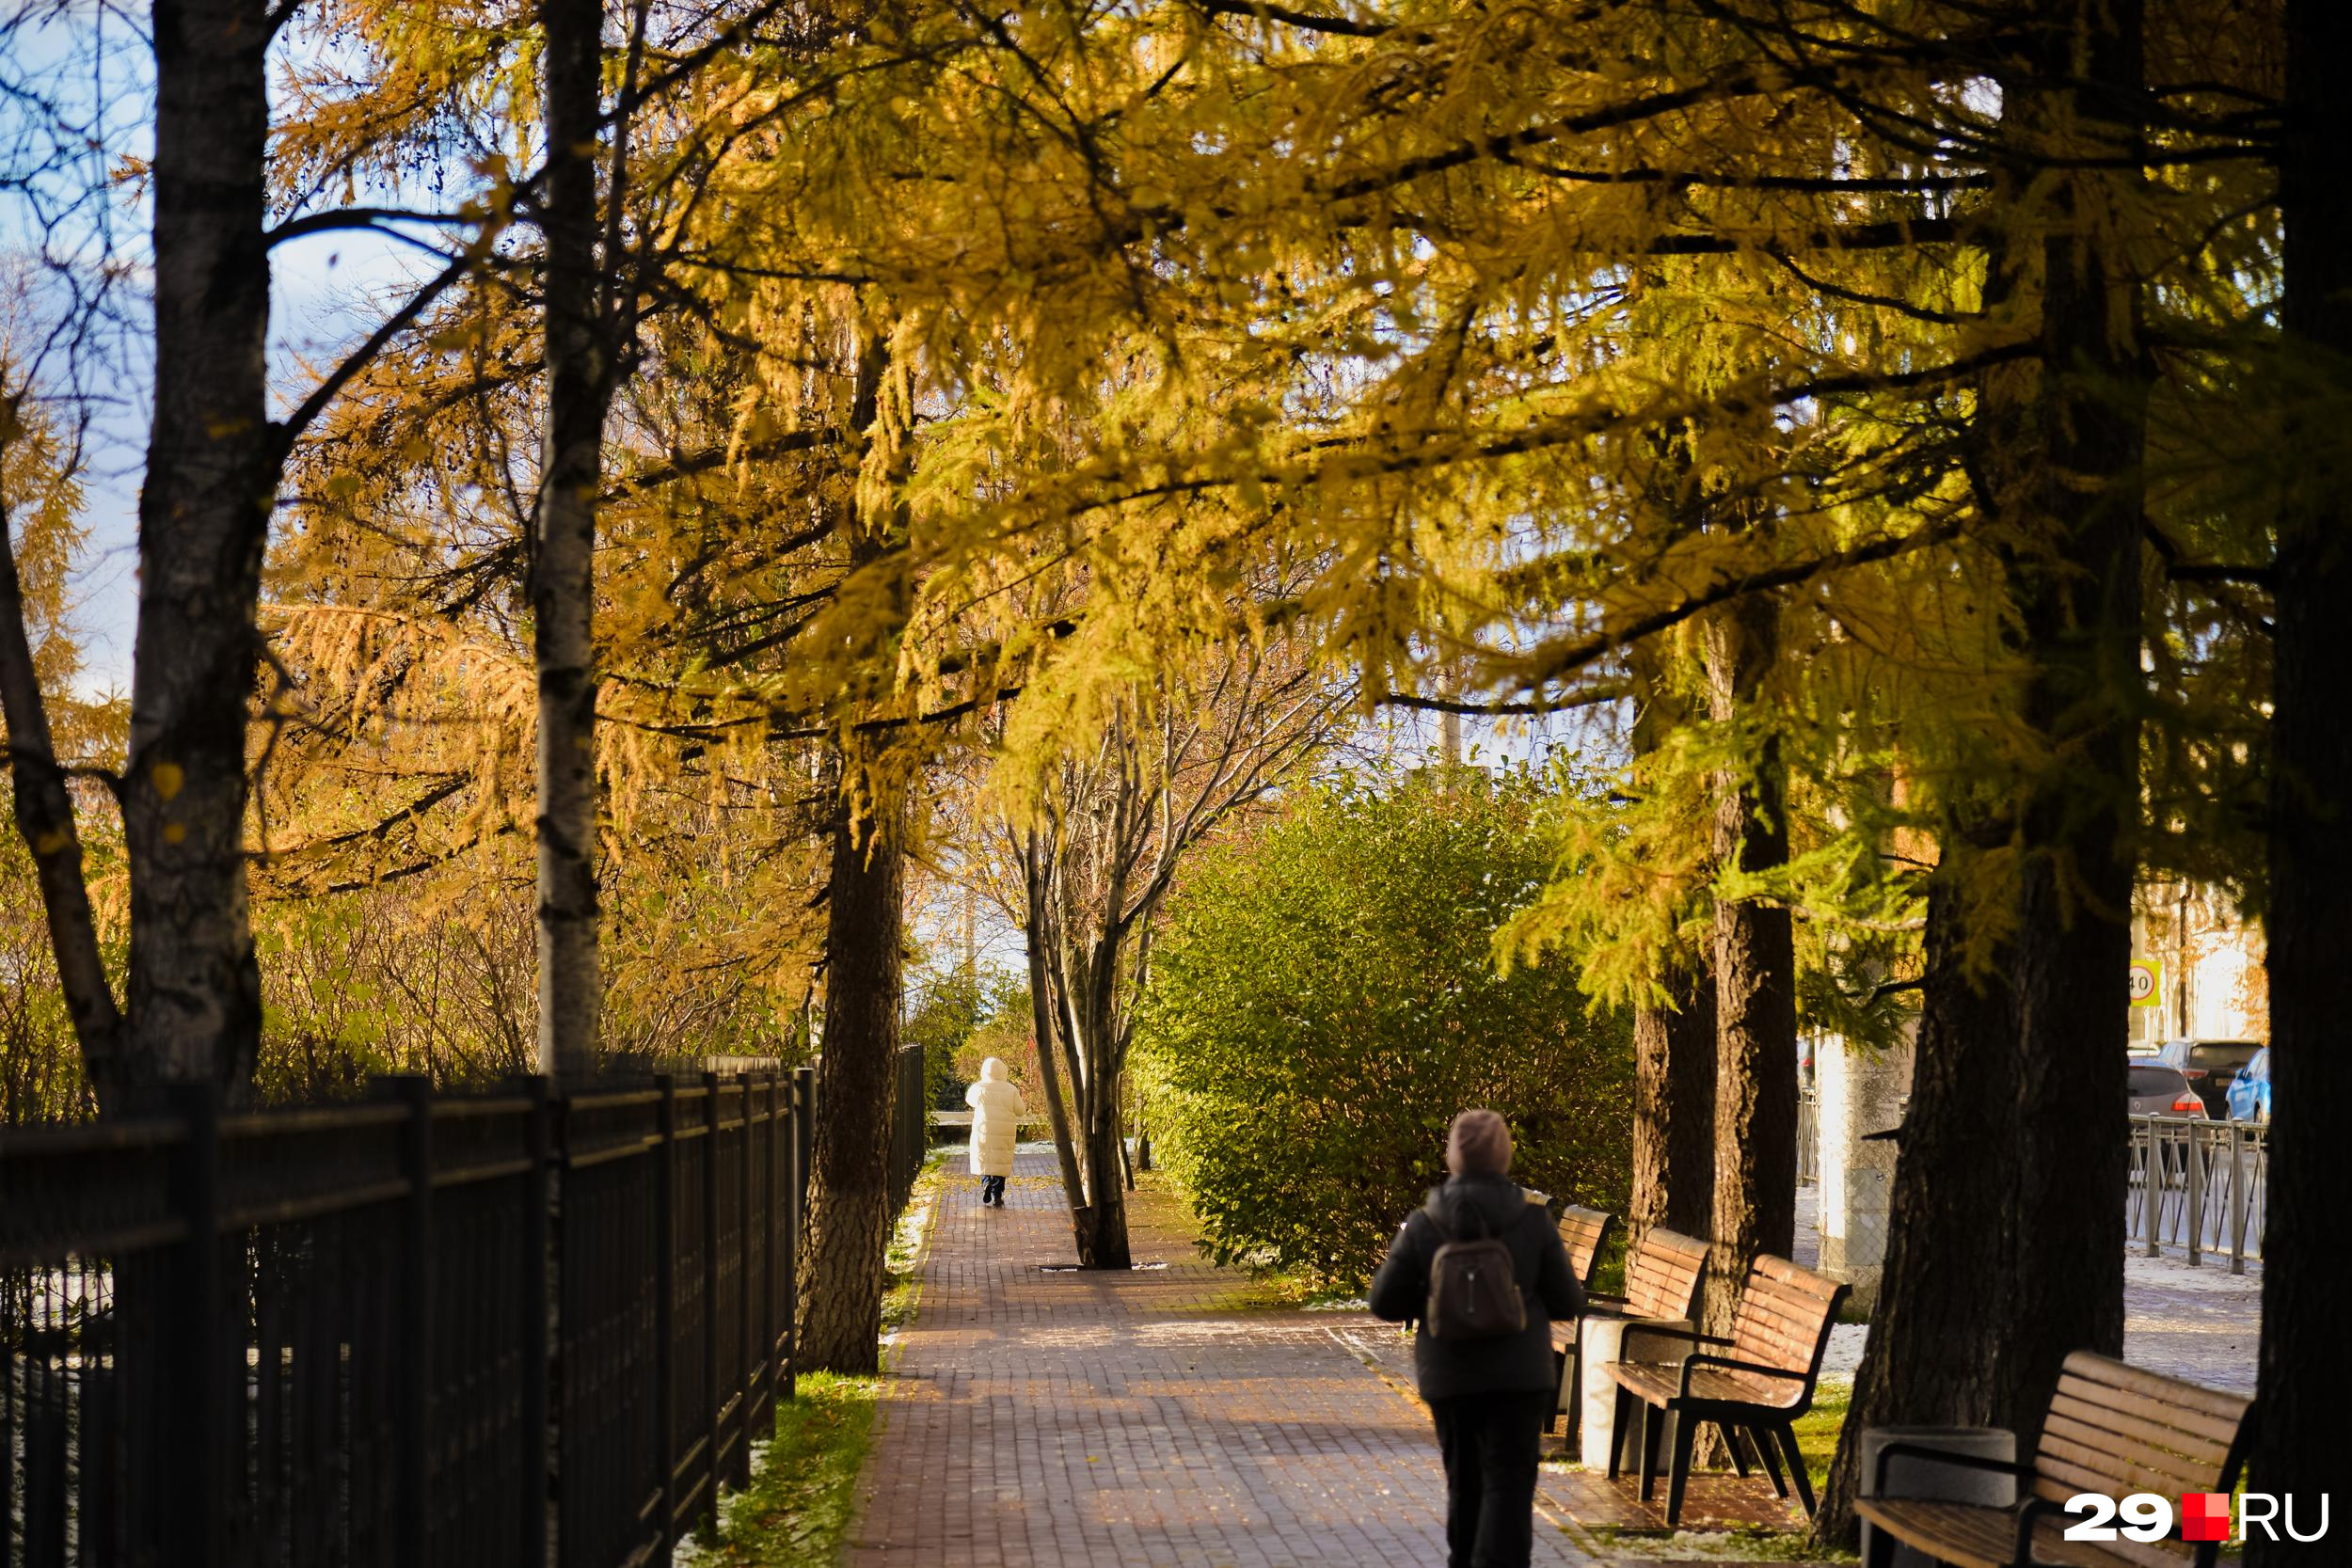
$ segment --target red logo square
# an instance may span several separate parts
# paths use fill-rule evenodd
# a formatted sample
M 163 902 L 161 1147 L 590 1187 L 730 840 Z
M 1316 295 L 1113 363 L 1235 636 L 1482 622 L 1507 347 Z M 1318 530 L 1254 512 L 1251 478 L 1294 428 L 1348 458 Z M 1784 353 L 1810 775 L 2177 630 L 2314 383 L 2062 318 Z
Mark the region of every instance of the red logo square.
M 2183 1539 L 2187 1542 L 2226 1542 L 2229 1536 L 2231 1496 L 2224 1494 L 2197 1493 L 2185 1495 L 2182 1499 L 2181 1523 Z

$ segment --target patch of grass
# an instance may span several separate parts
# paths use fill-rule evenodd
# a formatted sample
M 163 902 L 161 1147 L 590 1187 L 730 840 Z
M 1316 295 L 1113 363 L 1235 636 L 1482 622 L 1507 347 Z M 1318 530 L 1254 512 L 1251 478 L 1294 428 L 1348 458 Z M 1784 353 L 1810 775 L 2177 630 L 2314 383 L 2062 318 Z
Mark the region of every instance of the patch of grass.
M 855 1509 L 857 1484 L 870 1440 L 882 1379 L 809 1372 L 799 1379 L 797 1399 L 779 1404 L 772 1438 L 755 1457 L 751 1486 L 724 1499 L 720 1524 L 712 1536 L 678 1552 L 680 1568 L 806 1568 L 838 1561 Z
M 1731 1562 L 1850 1563 L 1855 1559 L 1841 1553 L 1822 1554 L 1812 1546 L 1805 1533 L 1751 1527 L 1711 1531 L 1683 1530 L 1664 1539 L 1653 1533 L 1597 1527 L 1589 1531 L 1597 1545 L 1612 1556 L 1623 1551 L 1635 1560 L 1647 1562 L 1720 1560 Z
M 1795 1434 L 1818 1497 L 1825 1490 L 1828 1473 L 1847 1414 L 1851 1393 L 1850 1382 L 1823 1380 L 1819 1383 L 1809 1414 L 1795 1423 Z
M 1242 1275 L 1232 1288 L 1210 1298 L 1194 1309 L 1204 1316 L 1254 1311 L 1286 1311 L 1361 1302 L 1362 1291 L 1320 1285 L 1300 1275 L 1275 1269 L 1255 1269 Z
M 678 1568 L 811 1568 L 838 1561 L 857 1504 L 857 1486 L 868 1448 L 883 1379 L 810 1372 L 798 1379 L 796 1400 L 779 1404 L 772 1437 L 755 1452 L 751 1486 L 723 1498 L 717 1529 L 679 1550 Z M 887 1279 L 881 1315 L 884 1338 L 913 1321 L 919 1302 L 917 1273 L 949 1156 L 962 1154 L 960 1146 L 932 1148 L 895 1227 L 886 1258 Z
M 898 1218 L 885 1257 L 886 1279 L 881 1311 L 881 1328 L 885 1339 L 913 1322 L 920 1297 L 917 1273 L 931 1220 L 945 1182 L 948 1156 L 962 1154 L 961 1147 L 931 1148 L 913 1186 L 908 1202 Z

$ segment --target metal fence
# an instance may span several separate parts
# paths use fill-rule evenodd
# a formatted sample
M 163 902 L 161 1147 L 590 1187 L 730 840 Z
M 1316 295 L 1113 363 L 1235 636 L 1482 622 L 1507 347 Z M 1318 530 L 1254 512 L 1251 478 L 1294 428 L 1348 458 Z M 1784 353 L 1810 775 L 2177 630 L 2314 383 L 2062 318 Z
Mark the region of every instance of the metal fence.
M 484 1097 L 434 1099 L 421 1080 L 391 1080 L 379 1100 L 330 1108 L 223 1117 L 209 1089 L 190 1087 L 168 1117 L 0 1135 L 0 1567 L 558 1564 L 569 1568 L 653 1565 L 749 1471 L 750 1446 L 791 1390 L 794 1270 L 812 1145 L 815 1070 L 804 1069 L 553 1093 L 543 1079 Z M 890 1182 L 903 1195 L 923 1154 L 893 1126 Z
M 1796 1143 L 1797 1179 L 1800 1186 L 1814 1184 L 1820 1180 L 1819 1101 L 1818 1091 L 1810 1087 L 1801 1087 L 1799 1091 Z
M 2167 1247 L 2185 1251 L 2189 1262 L 2198 1264 L 2207 1253 L 2229 1257 L 2232 1273 L 2243 1273 L 2246 1259 L 2262 1257 L 2267 1174 L 2267 1125 L 2136 1115 L 2132 1121 L 2130 1184 L 2126 1203 L 2127 1232 L 2134 1244 L 2152 1257 Z

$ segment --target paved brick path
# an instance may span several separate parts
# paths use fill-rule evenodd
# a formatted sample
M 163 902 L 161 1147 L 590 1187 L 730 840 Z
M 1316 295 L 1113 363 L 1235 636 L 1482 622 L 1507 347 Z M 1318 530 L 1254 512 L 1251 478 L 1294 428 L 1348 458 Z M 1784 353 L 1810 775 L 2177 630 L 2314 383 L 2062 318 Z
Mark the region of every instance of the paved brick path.
M 1200 1262 L 1180 1216 L 1144 1194 L 1133 1226 L 1139 1270 L 1119 1276 L 1058 1271 L 1072 1257 L 1067 1217 L 1049 1155 L 1023 1154 L 1003 1212 L 978 1208 L 975 1181 L 953 1174 L 934 1217 L 914 1323 L 897 1346 L 849 1560 L 857 1568 L 1271 1568 L 1321 1563 L 1427 1568 L 1443 1563 L 1441 1479 L 1425 1415 L 1365 1365 L 1348 1341 L 1373 1326 L 1359 1315 L 1251 1309 L 1245 1277 Z M 1581 1564 L 1589 1560 L 1555 1527 L 1539 1530 L 1538 1564 Z
M 1286 1568 L 1311 1564 L 1442 1568 L 1442 1478 L 1425 1410 L 1409 1393 L 1409 1351 L 1396 1331 L 1356 1312 L 1273 1310 L 1254 1302 L 1248 1277 L 1200 1261 L 1187 1218 L 1168 1198 L 1143 1192 L 1130 1219 L 1137 1270 L 1112 1276 L 1075 1271 L 1064 1204 L 1050 1154 L 1023 1153 L 1003 1212 L 979 1208 L 975 1181 L 951 1165 L 920 1266 L 916 1317 L 896 1346 L 849 1560 L 853 1568 Z M 1592 1535 L 1564 1530 L 1563 1520 L 1635 1528 L 1662 1527 L 1662 1504 L 1646 1508 L 1597 1476 L 1546 1469 L 1534 1563 L 1549 1568 L 1592 1564 Z M 1772 1514 L 1768 1493 L 1727 1477 L 1695 1478 L 1686 1525 L 1700 1528 Z

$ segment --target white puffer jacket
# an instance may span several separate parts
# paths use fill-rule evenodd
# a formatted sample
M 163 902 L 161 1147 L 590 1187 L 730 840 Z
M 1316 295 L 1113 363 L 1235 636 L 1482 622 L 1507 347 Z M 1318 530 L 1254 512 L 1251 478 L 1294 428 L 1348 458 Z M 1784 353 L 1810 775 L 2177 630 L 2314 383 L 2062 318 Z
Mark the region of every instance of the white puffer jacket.
M 1009 1176 L 1013 1170 L 1019 1119 L 1025 1110 L 1020 1094 L 1009 1080 L 1006 1063 L 992 1056 L 982 1063 L 981 1079 L 967 1089 L 966 1102 L 974 1111 L 969 1148 L 969 1171 L 976 1176 Z

